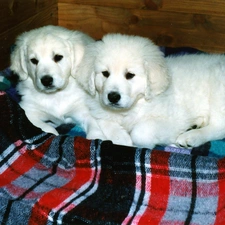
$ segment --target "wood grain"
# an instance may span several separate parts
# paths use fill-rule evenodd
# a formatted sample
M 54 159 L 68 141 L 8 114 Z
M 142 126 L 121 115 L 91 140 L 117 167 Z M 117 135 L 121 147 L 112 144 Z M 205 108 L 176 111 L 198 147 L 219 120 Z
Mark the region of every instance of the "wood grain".
M 225 1 L 221 0 L 171 0 L 163 0 L 163 4 L 161 4 L 161 9 L 159 9 L 163 11 L 182 12 L 194 14 L 198 14 L 215 15 L 219 15 L 224 16 L 225 8 Z
M 112 7 L 129 8 L 142 8 L 146 6 L 145 1 L 146 0 L 93 0 L 58 0 L 58 3 L 66 3 L 74 5 L 84 5 L 82 6 L 89 5 L 97 6 Z
M 10 49 L 13 44 L 15 40 L 16 36 L 25 31 L 42 26 L 50 24 L 57 24 L 58 22 L 57 0 L 50 0 L 48 1 L 44 0 L 40 0 L 36 1 L 30 0 L 22 1 L 24 0 L 1 0 L 0 7 L 0 17 L 1 21 L 0 32 L 0 52 L 1 50 L 0 59 L 0 69 L 6 68 L 9 64 Z
M 204 51 L 213 52 L 225 52 L 225 13 L 224 15 L 225 4 L 224 0 L 123 0 L 59 0 L 0 0 L 0 18 L 1 22 L 0 29 L 0 48 L 1 52 L 0 61 L 0 70 L 9 65 L 9 59 L 10 47 L 14 42 L 16 36 L 25 31 L 48 24 L 57 24 L 72 29 L 84 31 L 99 40 L 105 33 L 115 32 L 145 36 L 150 38 L 159 45 L 174 47 L 193 47 Z
M 225 16 L 211 14 L 209 15 L 167 11 L 162 11 L 163 6 L 158 10 L 140 9 L 142 8 L 134 9 L 132 8 L 110 7 L 91 5 L 84 5 L 64 3 L 58 3 L 59 25 L 65 26 L 71 29 L 78 29 L 88 33 L 98 40 L 105 34 L 111 32 L 116 32 L 129 34 L 140 35 L 151 38 L 156 43 L 163 46 L 178 47 L 184 46 L 197 48 L 204 51 L 215 52 L 225 52 Z

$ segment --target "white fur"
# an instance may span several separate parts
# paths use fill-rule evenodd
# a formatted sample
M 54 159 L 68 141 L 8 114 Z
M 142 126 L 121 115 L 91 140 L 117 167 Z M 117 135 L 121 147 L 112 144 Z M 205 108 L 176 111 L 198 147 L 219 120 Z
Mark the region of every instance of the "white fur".
M 151 99 L 158 95 L 166 89 L 169 83 L 169 77 L 163 55 L 159 50 L 150 40 L 141 37 L 116 34 L 105 35 L 102 40 L 88 46 L 83 60 L 78 69 L 77 80 L 93 97 L 90 97 L 90 104 L 92 115 L 99 119 L 99 123 L 106 137 L 115 143 L 125 145 L 133 145 L 129 133 L 136 122 L 136 117 L 139 110 L 138 103 L 144 99 Z M 107 95 L 113 92 L 119 93 L 121 98 L 118 104 L 112 104 L 109 100 Z M 136 75 L 133 79 L 127 79 L 125 77 L 128 72 Z M 102 75 L 102 71 L 109 71 L 111 75 L 107 78 Z
M 181 145 L 186 147 L 199 146 L 207 141 L 225 138 L 225 55 L 208 55 L 204 54 L 194 55 L 187 55 L 175 57 L 170 57 L 165 59 L 160 51 L 152 42 L 147 39 L 139 37 L 116 34 L 110 34 L 103 37 L 102 41 L 89 45 L 86 51 L 84 59 L 80 65 L 77 75 L 78 82 L 92 95 L 90 102 L 92 102 L 91 109 L 93 115 L 99 119 L 101 128 L 108 139 L 110 139 L 119 144 L 132 145 L 151 148 L 158 144 L 168 145 L 173 144 Z M 114 95 L 121 98 L 114 105 L 109 99 L 109 94 L 113 92 L 118 94 Z M 127 71 L 136 75 L 130 79 L 126 79 Z M 102 71 L 107 71 L 111 74 L 107 77 L 103 76 Z M 187 131 L 195 125 L 199 128 Z
M 15 73 L 19 75 L 20 81 L 17 88 L 22 98 L 20 105 L 24 110 L 29 120 L 36 126 L 49 133 L 58 134 L 55 127 L 63 123 L 72 122 L 80 124 L 87 133 L 87 138 L 104 138 L 94 118 L 90 115 L 89 110 L 85 103 L 86 94 L 77 83 L 74 77 L 76 73 L 77 67 L 80 63 L 83 57 L 85 45 L 94 41 L 94 40 L 82 32 L 72 31 L 62 27 L 50 25 L 29 31 L 22 34 L 16 39 L 16 46 L 11 56 L 11 68 Z M 51 82 L 47 81 L 50 77 Z

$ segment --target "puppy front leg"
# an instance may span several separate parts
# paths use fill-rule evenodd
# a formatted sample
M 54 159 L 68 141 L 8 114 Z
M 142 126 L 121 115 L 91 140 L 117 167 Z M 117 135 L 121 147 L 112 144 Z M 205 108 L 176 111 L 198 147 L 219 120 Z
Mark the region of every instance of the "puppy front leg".
M 83 109 L 78 110 L 75 112 L 69 114 L 74 123 L 80 125 L 86 134 L 86 138 L 89 139 L 98 139 L 105 140 L 106 138 L 101 129 L 96 119 L 90 115 L 89 111 L 85 108 L 81 108 Z
M 58 135 L 58 133 L 56 129 L 52 126 L 48 124 L 44 121 L 41 120 L 41 118 L 43 118 L 42 114 L 39 112 L 31 110 L 25 110 L 25 113 L 29 121 L 35 126 L 39 128 L 43 131 L 47 133 L 51 133 L 57 135 Z
M 134 145 L 138 147 L 145 148 L 149 148 L 151 149 L 155 147 L 155 145 L 167 145 L 171 144 L 175 141 L 177 136 L 177 132 L 174 128 L 173 124 L 167 121 L 157 120 L 154 117 L 154 120 L 148 120 L 137 123 L 134 127 L 131 132 L 131 137 Z
M 177 141 L 176 139 L 176 144 L 187 148 L 197 147 L 205 143 L 213 140 L 217 140 L 225 138 L 225 124 L 209 124 L 209 125 L 198 129 L 190 130 L 178 136 Z
M 98 123 L 93 117 L 89 116 L 88 120 L 87 121 L 86 129 L 87 139 L 97 139 L 106 140 L 106 137 L 103 133 Z
M 129 134 L 122 126 L 115 122 L 101 119 L 102 120 L 98 120 L 99 125 L 101 128 L 101 129 L 105 135 L 107 140 L 110 140 L 115 144 L 129 146 L 133 146 L 133 144 L 131 138 Z

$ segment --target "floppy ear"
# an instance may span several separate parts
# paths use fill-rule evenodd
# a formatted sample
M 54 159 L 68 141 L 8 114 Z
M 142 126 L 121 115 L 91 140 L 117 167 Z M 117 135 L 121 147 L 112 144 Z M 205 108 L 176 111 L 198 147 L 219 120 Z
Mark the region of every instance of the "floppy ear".
M 170 78 L 168 70 L 164 56 L 163 56 L 160 51 L 157 55 L 150 58 L 145 61 L 145 70 L 147 74 L 147 83 L 145 92 L 145 96 L 146 100 L 148 100 L 152 97 L 156 95 L 158 95 L 163 92 L 167 89 L 170 81 Z
M 25 58 L 26 51 L 26 47 L 22 39 L 23 38 L 21 38 L 17 40 L 15 48 L 11 54 L 10 61 L 11 59 L 11 62 L 10 69 L 16 73 L 19 77 L 22 81 L 23 80 L 27 79 L 28 75 L 26 63 L 26 56 Z
M 77 82 L 90 94 L 94 96 L 96 91 L 95 84 L 95 68 L 94 70 L 95 57 L 90 54 L 86 53 L 88 54 L 85 53 L 85 55 L 82 60 L 79 66 L 77 71 L 76 78 Z
M 79 64 L 80 64 L 84 54 L 84 46 L 83 46 L 79 44 L 74 44 L 70 43 L 71 54 L 70 58 L 71 56 L 71 73 L 72 77 L 76 78 L 77 68 Z
M 75 79 L 76 75 L 77 69 L 83 58 L 85 50 L 85 46 L 89 44 L 94 42 L 94 39 L 84 33 L 77 31 L 69 31 L 68 36 L 69 34 L 69 36 L 67 40 L 69 44 L 71 51 L 71 74 Z
M 95 49 L 95 43 L 93 43 L 85 47 L 84 55 L 78 67 L 75 77 L 78 83 L 90 94 L 94 96 L 96 91 L 95 84 L 95 61 L 97 51 L 96 53 Z

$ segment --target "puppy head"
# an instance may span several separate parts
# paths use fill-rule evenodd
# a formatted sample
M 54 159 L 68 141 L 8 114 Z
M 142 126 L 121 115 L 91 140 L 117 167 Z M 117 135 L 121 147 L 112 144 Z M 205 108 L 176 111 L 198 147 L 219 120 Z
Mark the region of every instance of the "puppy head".
M 168 87 L 169 82 L 169 78 L 164 58 L 162 53 L 157 46 L 156 46 L 148 39 L 136 36 L 132 36 L 117 34 L 110 34 L 103 37 L 102 41 L 99 41 L 87 47 L 85 55 L 78 71 L 78 77 L 77 79 L 90 94 L 94 95 L 96 90 L 98 92 L 101 102 L 106 106 L 117 109 L 129 109 L 139 99 L 143 96 L 148 100 L 152 97 L 161 93 Z
M 41 28 L 29 31 L 24 33 L 17 38 L 15 50 L 11 53 L 11 70 L 18 74 L 21 80 L 32 79 L 34 85 L 37 90 L 48 93 L 57 91 L 65 88 L 68 83 L 69 77 L 74 74 L 78 65 L 82 59 L 85 45 L 93 40 L 83 33 L 76 31 L 71 31 L 61 27 L 55 26 L 46 26 Z

